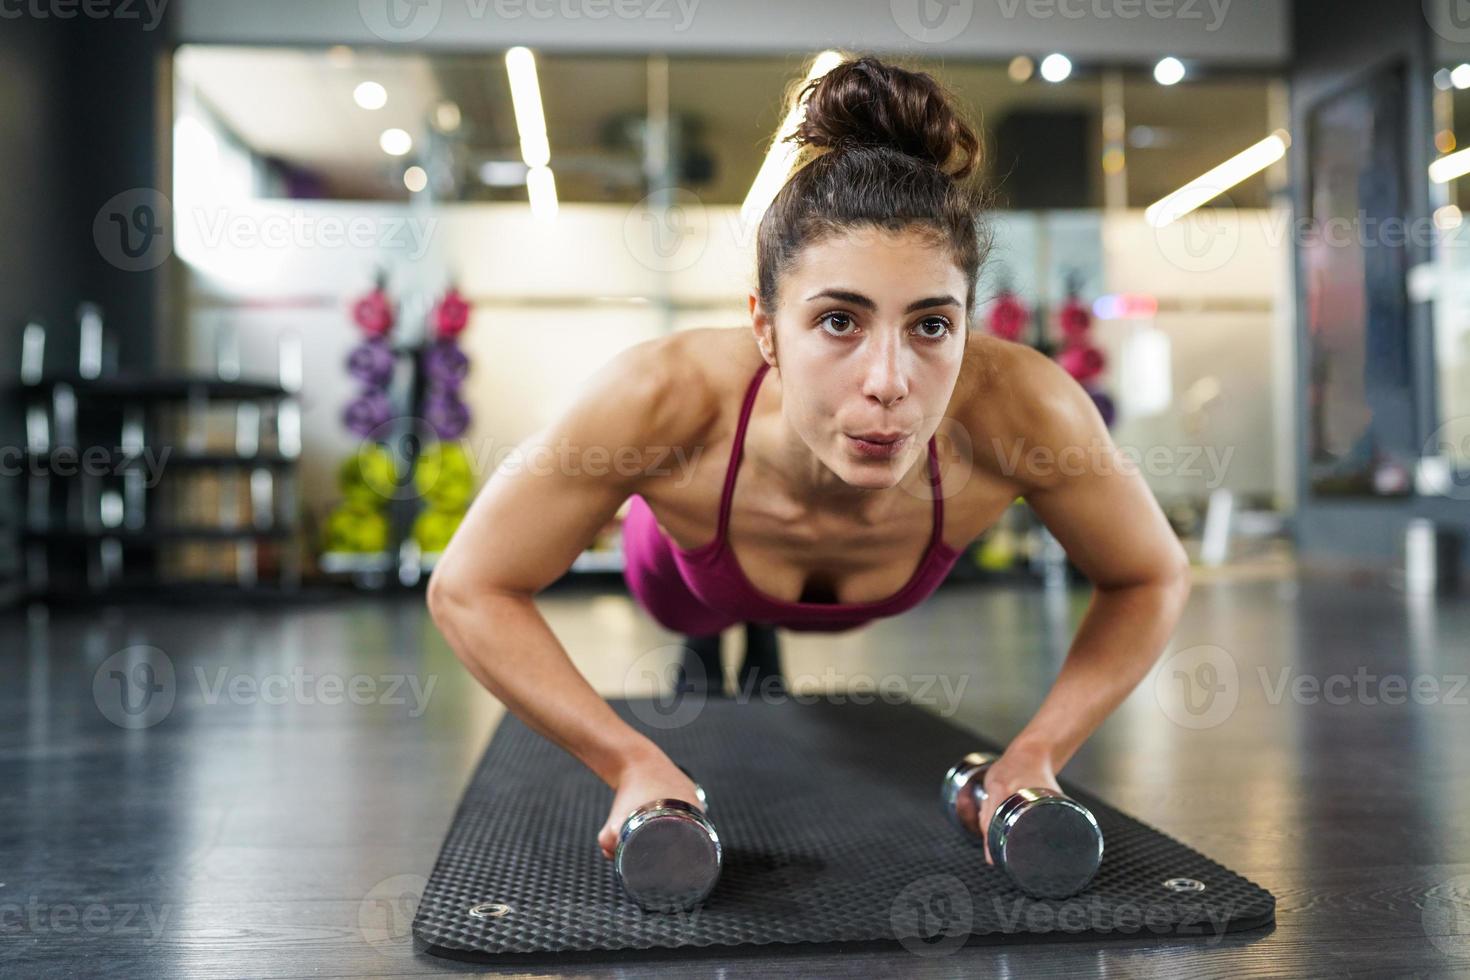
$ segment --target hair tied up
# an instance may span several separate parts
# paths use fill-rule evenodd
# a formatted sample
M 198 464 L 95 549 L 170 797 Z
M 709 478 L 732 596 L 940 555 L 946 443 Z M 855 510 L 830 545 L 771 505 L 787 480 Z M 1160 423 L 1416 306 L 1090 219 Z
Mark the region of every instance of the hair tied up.
M 980 142 L 974 129 L 954 108 L 943 87 L 929 74 L 888 64 L 871 57 L 861 57 L 837 65 L 821 77 L 803 85 L 796 97 L 806 101 L 804 117 L 788 141 L 827 152 L 860 147 L 886 147 L 926 162 L 957 180 L 970 176 L 978 163 Z

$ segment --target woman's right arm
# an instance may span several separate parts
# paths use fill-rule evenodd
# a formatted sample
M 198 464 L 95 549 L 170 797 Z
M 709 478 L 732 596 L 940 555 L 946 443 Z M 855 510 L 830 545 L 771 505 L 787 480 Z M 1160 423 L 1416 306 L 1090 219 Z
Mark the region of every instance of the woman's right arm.
M 622 720 L 579 672 L 537 608 L 533 596 L 565 573 L 627 498 L 645 484 L 648 467 L 667 464 L 667 449 L 682 444 L 698 421 L 697 388 L 670 363 L 675 347 L 668 338 L 639 344 L 620 353 L 591 378 L 574 404 L 554 423 L 524 441 L 480 491 L 434 569 L 428 584 L 428 606 L 434 621 L 468 670 L 518 718 L 583 762 L 614 790 L 628 782 L 628 773 L 666 772 L 673 766 L 651 740 Z

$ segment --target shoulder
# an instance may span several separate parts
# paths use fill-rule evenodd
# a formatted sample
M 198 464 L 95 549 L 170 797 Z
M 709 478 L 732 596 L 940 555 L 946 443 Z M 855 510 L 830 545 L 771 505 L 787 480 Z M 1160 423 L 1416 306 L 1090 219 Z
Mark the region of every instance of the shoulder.
M 1055 460 L 1067 447 L 1106 448 L 1109 436 L 1089 393 L 1052 359 L 1029 346 L 978 333 L 970 338 L 950 412 L 969 432 L 977 462 L 1016 482 L 1018 493 L 1055 484 L 1062 471 L 1054 465 L 1031 466 L 1028 462 Z
M 761 357 L 748 328 L 695 328 L 680 331 L 632 345 L 615 355 L 594 377 L 588 397 L 594 402 L 600 398 L 611 400 L 605 409 L 622 417 L 642 437 L 677 444 L 701 441 L 722 424 L 724 412 L 746 383 L 760 365 Z

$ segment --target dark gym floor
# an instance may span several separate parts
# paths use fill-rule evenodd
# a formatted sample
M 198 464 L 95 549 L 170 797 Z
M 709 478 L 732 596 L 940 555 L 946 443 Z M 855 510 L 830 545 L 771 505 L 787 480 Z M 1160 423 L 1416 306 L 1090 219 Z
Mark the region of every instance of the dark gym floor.
M 0 916 L 0 975 L 33 977 L 343 977 L 495 972 L 411 952 L 407 933 L 413 898 L 430 869 L 462 788 L 502 710 L 467 677 L 426 616 L 419 596 L 254 607 L 185 604 L 16 610 L 0 616 Z M 1228 976 L 1465 975 L 1470 969 L 1470 696 L 1465 687 L 1470 599 L 1411 600 L 1380 583 L 1333 577 L 1227 577 L 1197 582 L 1160 685 L 1146 680 L 1063 773 L 1271 890 L 1278 898 L 1276 927 L 1210 942 L 1148 939 L 970 948 L 926 959 L 904 951 L 807 954 L 766 947 L 753 955 L 576 965 L 575 974 L 771 976 L 1112 975 Z M 1085 588 L 1051 598 L 1038 590 L 953 585 L 910 614 L 847 635 L 781 634 L 793 688 L 837 690 L 889 680 L 959 722 L 1004 740 L 1024 722 L 1052 677 L 1088 598 Z M 608 696 L 647 695 L 670 638 L 614 591 L 556 590 L 543 597 L 547 619 L 593 684 Z M 145 644 L 174 669 L 172 709 L 148 728 L 121 728 L 155 719 L 126 712 L 102 667 L 116 652 Z M 730 632 L 725 659 L 738 659 L 739 631 Z M 1187 703 L 1168 692 L 1197 682 Z

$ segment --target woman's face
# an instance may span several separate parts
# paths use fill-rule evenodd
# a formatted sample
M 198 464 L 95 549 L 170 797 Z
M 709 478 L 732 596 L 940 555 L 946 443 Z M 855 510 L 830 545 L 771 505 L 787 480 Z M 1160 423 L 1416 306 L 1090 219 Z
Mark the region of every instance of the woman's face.
M 948 251 L 920 232 L 857 229 L 806 247 L 781 279 L 775 321 L 761 310 L 756 295 L 749 297 L 757 336 L 780 375 L 785 420 L 823 464 L 846 484 L 878 490 L 896 485 L 917 461 L 941 423 L 959 375 L 966 338 L 965 280 Z

